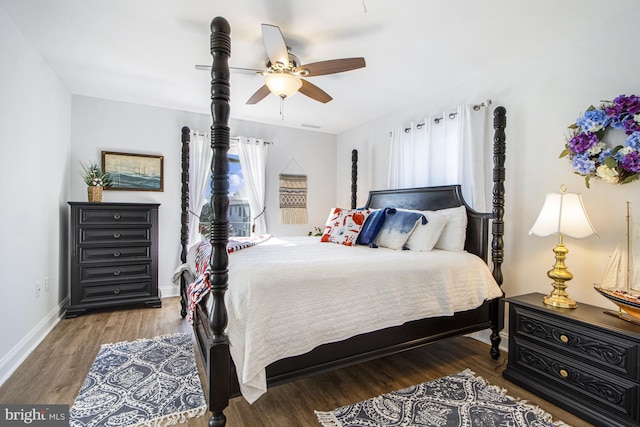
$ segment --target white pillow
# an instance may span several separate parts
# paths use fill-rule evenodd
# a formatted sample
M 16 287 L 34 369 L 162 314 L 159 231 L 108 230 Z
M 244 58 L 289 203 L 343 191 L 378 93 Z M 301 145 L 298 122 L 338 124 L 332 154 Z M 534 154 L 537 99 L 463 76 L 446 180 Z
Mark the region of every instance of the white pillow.
M 447 222 L 435 246 L 436 249 L 440 249 L 452 251 L 464 251 L 466 236 L 467 218 L 465 205 L 460 207 L 444 209 L 435 211 L 436 212 L 447 217 Z
M 422 213 L 426 218 L 428 222 L 425 224 L 418 223 L 418 224 L 407 241 L 405 246 L 411 250 L 418 251 L 431 251 L 434 247 L 439 239 L 447 223 L 448 217 L 433 211 L 415 211 Z

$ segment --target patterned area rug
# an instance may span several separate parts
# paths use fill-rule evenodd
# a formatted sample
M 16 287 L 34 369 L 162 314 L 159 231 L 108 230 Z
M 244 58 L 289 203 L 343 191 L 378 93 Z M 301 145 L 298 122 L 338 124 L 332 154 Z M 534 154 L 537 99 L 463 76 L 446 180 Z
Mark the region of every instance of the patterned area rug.
M 506 395 L 506 390 L 487 384 L 483 378 L 475 376 L 474 372 L 468 369 L 460 373 L 417 385 L 354 404 L 342 407 L 329 412 L 316 412 L 319 421 L 324 427 L 421 426 L 508 426 L 512 427 L 521 426 L 539 427 L 548 426 L 569 426 L 561 421 L 553 422 L 551 415 L 539 408 L 522 402 L 518 402 Z
M 70 426 L 163 426 L 186 422 L 188 418 L 204 415 L 207 408 L 197 370 L 191 338 L 190 334 L 183 333 L 133 341 L 102 345 L 100 350 L 70 411 Z

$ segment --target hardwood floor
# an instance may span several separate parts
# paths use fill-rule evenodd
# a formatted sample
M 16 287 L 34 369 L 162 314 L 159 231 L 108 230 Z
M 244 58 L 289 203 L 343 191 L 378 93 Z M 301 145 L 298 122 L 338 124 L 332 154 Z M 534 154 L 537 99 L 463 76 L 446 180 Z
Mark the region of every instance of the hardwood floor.
M 414 350 L 308 378 L 274 388 L 252 405 L 240 398 L 234 398 L 226 412 L 228 426 L 271 426 L 275 427 L 294 426 L 319 426 L 313 410 L 326 411 L 395 390 L 455 373 L 469 368 L 492 384 L 506 389 L 509 396 L 518 397 L 551 413 L 555 420 L 561 420 L 575 427 L 591 425 L 573 415 L 549 403 L 502 378 L 501 374 L 506 363 L 505 353 L 495 362 L 489 355 L 489 346 L 470 338 L 458 337 Z M 72 404 L 101 345 L 180 332 L 192 332 L 189 323 L 180 317 L 179 298 L 165 298 L 161 309 L 144 308 L 124 309 L 86 314 L 74 319 L 63 319 L 6 382 L 0 388 L 0 402 L 6 404 Z M 188 426 L 206 427 L 210 414 L 189 421 Z M 196 356 L 202 379 L 203 373 L 200 357 Z

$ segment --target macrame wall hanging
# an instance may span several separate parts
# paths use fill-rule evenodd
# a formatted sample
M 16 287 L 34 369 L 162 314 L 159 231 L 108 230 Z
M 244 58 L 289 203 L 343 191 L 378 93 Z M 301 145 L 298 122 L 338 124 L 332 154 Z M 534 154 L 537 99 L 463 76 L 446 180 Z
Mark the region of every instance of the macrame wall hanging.
M 302 169 L 293 158 L 279 175 L 279 191 L 281 218 L 281 224 L 307 224 L 307 177 L 305 173 L 283 173 L 292 162 L 296 163 L 300 169 Z

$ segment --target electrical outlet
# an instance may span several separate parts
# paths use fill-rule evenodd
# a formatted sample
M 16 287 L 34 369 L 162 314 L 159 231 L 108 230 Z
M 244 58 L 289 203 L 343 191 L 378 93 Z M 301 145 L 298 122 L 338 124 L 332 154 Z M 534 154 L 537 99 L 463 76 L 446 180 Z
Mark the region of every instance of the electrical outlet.
M 39 297 L 41 290 L 41 282 L 37 281 L 35 285 L 36 285 L 36 297 Z
M 46 277 L 45 280 L 45 293 L 48 293 L 49 291 L 49 277 Z

